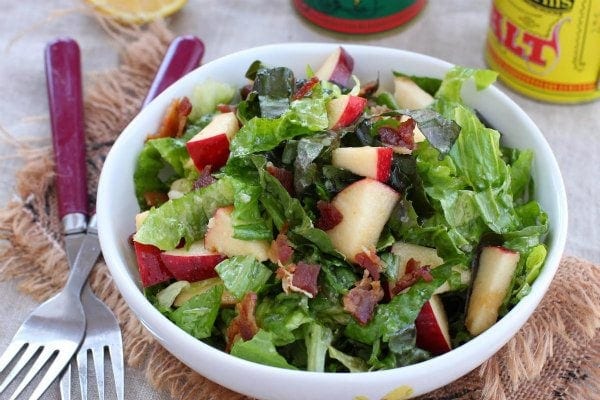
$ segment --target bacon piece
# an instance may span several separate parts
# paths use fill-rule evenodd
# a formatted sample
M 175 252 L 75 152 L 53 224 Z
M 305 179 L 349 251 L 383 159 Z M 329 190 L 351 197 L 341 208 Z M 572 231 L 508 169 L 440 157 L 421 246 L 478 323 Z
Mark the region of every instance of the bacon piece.
M 429 282 L 433 280 L 433 277 L 430 272 L 431 268 L 430 265 L 420 266 L 419 262 L 411 258 L 407 262 L 405 275 L 398 280 L 395 285 L 391 290 L 392 295 L 395 295 L 407 288 L 410 287 L 416 283 L 422 278 L 424 281 Z
M 255 312 L 257 301 L 257 294 L 253 292 L 248 292 L 239 303 L 236 304 L 237 315 L 231 322 L 226 332 L 227 342 L 226 351 L 229 353 L 234 342 L 239 338 L 243 339 L 245 341 L 252 339 L 259 329 L 255 317 Z
M 293 173 L 283 168 L 276 167 L 271 162 L 267 166 L 267 172 L 278 180 L 286 190 L 289 194 L 293 196 L 294 192 L 294 178 Z
M 194 183 L 194 189 L 199 189 L 203 187 L 205 187 L 215 182 L 216 180 L 211 174 L 211 165 L 208 165 L 204 167 L 204 168 L 201 172 L 199 177 Z
M 377 255 L 374 249 L 369 249 L 355 255 L 354 259 L 357 264 L 363 268 L 368 271 L 373 280 L 380 280 L 381 265 L 381 261 Z
M 300 87 L 292 97 L 292 100 L 298 100 L 304 97 L 310 93 L 314 87 L 319 81 L 318 77 L 314 76 Z
M 383 299 L 384 293 L 379 281 L 373 281 L 366 272 L 362 280 L 357 283 L 355 287 L 350 290 L 343 298 L 344 310 L 350 313 L 361 325 L 365 325 L 372 319 L 377 303 Z
M 225 104 L 221 103 L 216 106 L 216 108 L 219 112 L 224 113 L 232 112 L 236 112 L 236 106 L 228 104 Z
M 161 205 L 167 201 L 169 200 L 169 198 L 167 194 L 162 192 L 145 192 L 143 195 L 145 200 L 148 207 L 156 207 Z
M 329 230 L 333 228 L 337 225 L 343 220 L 343 216 L 341 213 L 332 203 L 319 200 L 317 203 L 317 208 L 320 214 L 320 215 L 315 223 L 315 227 L 322 230 Z
M 410 118 L 405 121 L 400 123 L 398 127 L 394 128 L 390 126 L 385 126 L 378 129 L 378 133 L 382 142 L 387 145 L 404 147 L 411 150 L 415 148 L 414 137 L 414 130 L 416 126 L 416 120 Z
M 147 136 L 147 140 L 169 137 L 181 137 L 183 133 L 187 120 L 187 116 L 192 112 L 192 105 L 187 97 L 181 97 L 183 98 L 173 100 L 168 107 L 158 130 L 155 134 Z
M 296 265 L 295 270 L 293 274 L 292 282 L 292 286 L 296 288 L 300 289 L 305 292 L 311 294 L 311 298 L 315 296 L 318 292 L 318 288 L 317 281 L 320 270 L 320 265 L 314 264 L 308 264 L 301 261 Z
M 378 80 L 368 82 L 361 86 L 358 96 L 360 97 L 364 97 L 366 98 L 372 95 L 378 90 L 379 86 L 379 79 L 376 79 Z
M 275 240 L 271 242 L 270 253 L 270 260 L 274 263 L 278 264 L 285 265 L 289 264 L 292 260 L 294 250 L 285 234 L 279 233 Z

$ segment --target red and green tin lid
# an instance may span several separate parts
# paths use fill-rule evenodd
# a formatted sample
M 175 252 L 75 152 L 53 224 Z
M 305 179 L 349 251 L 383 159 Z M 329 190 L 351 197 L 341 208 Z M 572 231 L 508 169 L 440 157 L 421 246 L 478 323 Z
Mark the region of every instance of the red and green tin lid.
M 327 29 L 344 33 L 361 34 L 380 32 L 394 28 L 407 22 L 416 16 L 421 11 L 427 0 L 293 0 L 300 14 L 315 24 Z

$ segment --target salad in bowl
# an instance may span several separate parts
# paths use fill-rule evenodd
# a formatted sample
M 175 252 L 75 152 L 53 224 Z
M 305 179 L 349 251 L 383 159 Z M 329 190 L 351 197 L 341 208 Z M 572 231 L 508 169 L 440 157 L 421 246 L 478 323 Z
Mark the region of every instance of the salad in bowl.
M 213 61 L 188 74 L 151 102 L 124 130 L 107 156 L 99 183 L 97 211 L 102 252 L 119 291 L 139 320 L 167 350 L 203 376 L 238 392 L 261 399 L 345 398 L 350 399 L 399 399 L 426 393 L 470 372 L 505 344 L 527 320 L 545 293 L 558 266 L 566 235 L 566 204 L 564 187 L 554 156 L 538 128 L 517 105 L 493 86 L 494 72 L 454 66 L 429 56 L 384 47 L 307 43 L 254 47 Z
M 495 72 L 455 66 L 441 79 L 409 75 L 394 69 L 394 88 L 381 88 L 376 77 L 353 76 L 353 57 L 340 46 L 316 69 L 309 65 L 305 74 L 298 76 L 288 67 L 254 61 L 245 73 L 248 83 L 240 88 L 212 80 L 199 83 L 189 95 L 172 100 L 155 132 L 149 136 L 138 158 L 133 178 L 141 213 L 136 216 L 137 229 L 132 238 L 144 294 L 160 312 L 193 337 L 240 358 L 272 366 L 320 372 L 363 372 L 409 365 L 446 352 L 488 329 L 526 294 L 543 265 L 547 251 L 544 239 L 548 229 L 547 216 L 538 202 L 530 197 L 533 151 L 502 147 L 499 133 L 461 100 L 462 85 L 471 80 L 482 90 L 495 80 Z

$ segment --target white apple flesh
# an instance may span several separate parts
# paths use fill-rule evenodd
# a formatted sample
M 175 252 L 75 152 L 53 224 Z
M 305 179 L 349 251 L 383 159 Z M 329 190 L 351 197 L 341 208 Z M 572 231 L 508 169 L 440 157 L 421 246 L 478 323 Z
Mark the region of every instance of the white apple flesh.
M 416 343 L 417 347 L 428 351 L 434 355 L 444 354 L 452 349 L 449 332 L 449 326 L 447 316 L 442 301 L 438 295 L 433 295 L 429 301 L 423 306 L 415 321 L 416 333 Z
M 362 97 L 350 95 L 343 95 L 329 101 L 326 106 L 327 110 L 329 125 L 329 129 L 336 129 L 348 126 L 355 122 L 363 113 L 367 100 Z
M 207 230 L 204 241 L 207 250 L 223 254 L 229 257 L 238 256 L 252 256 L 259 261 L 266 261 L 269 257 L 270 242 L 262 240 L 241 240 L 233 237 L 234 231 L 232 218 L 233 206 L 218 208 L 214 215 L 209 221 Z
M 239 124 L 236 116 L 234 112 L 229 112 L 215 115 L 210 123 L 207 125 L 191 139 L 186 144 L 187 149 L 194 164 L 199 171 L 210 165 L 212 172 L 225 164 L 229 156 L 229 144 L 239 129 Z
M 469 299 L 465 324 L 469 332 L 473 335 L 478 335 L 486 330 L 496 322 L 500 308 L 504 299 L 507 294 L 516 268 L 520 257 L 519 253 L 500 246 L 487 246 L 482 249 L 479 259 L 479 263 L 472 290 Z
M 428 107 L 433 102 L 434 98 L 428 93 L 422 89 L 413 81 L 409 77 L 398 76 L 394 78 L 394 84 L 395 88 L 394 97 L 397 103 L 401 108 L 410 109 L 422 109 Z
M 193 282 L 217 276 L 215 267 L 226 258 L 218 253 L 209 251 L 205 248 L 203 240 L 192 243 L 188 249 L 184 248 L 176 249 L 161 253 L 161 258 L 165 266 L 177 280 L 184 280 L 189 282 Z
M 393 153 L 393 149 L 388 147 L 376 147 L 365 146 L 361 147 L 341 147 L 332 151 L 332 165 L 336 167 L 344 169 L 358 175 L 384 182 L 388 180 L 390 176 Z
M 350 261 L 354 263 L 356 255 L 367 250 L 376 244 L 383 229 L 392 211 L 400 196 L 394 189 L 374 179 L 365 178 L 348 186 L 336 195 L 332 201 L 332 205 L 343 215 L 342 221 L 333 228 L 326 231 L 331 240 L 334 247 Z
M 331 53 L 322 65 L 316 72 L 315 74 L 320 80 L 332 82 L 342 87 L 346 87 L 352 74 L 354 63 L 353 58 L 342 47 L 338 47 L 335 51 Z

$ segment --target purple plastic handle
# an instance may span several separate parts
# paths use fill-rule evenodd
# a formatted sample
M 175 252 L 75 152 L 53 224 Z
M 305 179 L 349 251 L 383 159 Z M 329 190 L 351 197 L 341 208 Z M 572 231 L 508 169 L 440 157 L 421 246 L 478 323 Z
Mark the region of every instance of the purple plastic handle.
M 88 208 L 84 127 L 82 92 L 82 85 L 79 47 L 74 40 L 66 38 L 56 40 L 48 44 L 45 51 L 45 62 L 48 98 L 57 176 L 58 211 L 61 218 L 68 214 L 77 213 L 87 214 Z
M 179 36 L 172 41 L 157 72 L 153 82 L 142 105 L 144 107 L 164 90 L 177 80 L 189 72 L 197 68 L 204 54 L 205 47 L 202 41 L 198 38 L 194 36 Z

